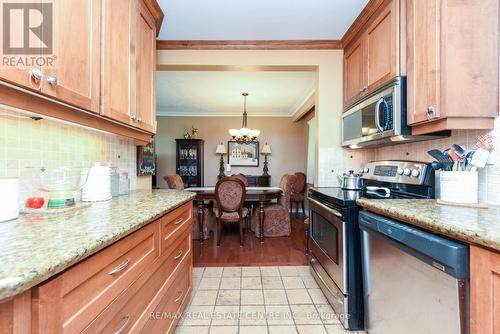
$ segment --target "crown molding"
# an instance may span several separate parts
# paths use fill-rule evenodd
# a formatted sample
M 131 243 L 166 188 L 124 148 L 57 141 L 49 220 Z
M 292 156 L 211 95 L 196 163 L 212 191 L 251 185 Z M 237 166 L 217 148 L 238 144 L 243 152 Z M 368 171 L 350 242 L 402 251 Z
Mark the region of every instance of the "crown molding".
M 158 109 L 156 115 L 158 117 L 235 117 L 240 118 L 242 117 L 242 113 L 221 114 L 208 111 L 174 111 Z M 274 114 L 267 113 L 263 114 L 258 114 L 248 115 L 248 118 L 267 117 L 275 117 L 288 118 L 292 117 L 292 114 Z
M 157 40 L 157 50 L 184 50 L 188 49 L 197 50 L 300 50 L 304 49 L 309 50 L 331 50 L 342 49 L 342 45 L 340 40 Z

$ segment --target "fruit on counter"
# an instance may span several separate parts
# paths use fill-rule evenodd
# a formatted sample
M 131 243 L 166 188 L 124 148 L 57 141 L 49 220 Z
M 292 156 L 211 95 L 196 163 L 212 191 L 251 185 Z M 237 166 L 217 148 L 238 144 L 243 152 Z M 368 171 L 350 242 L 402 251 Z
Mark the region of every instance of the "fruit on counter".
M 44 198 L 42 197 L 31 197 L 26 200 L 26 206 L 27 208 L 38 209 L 42 207 L 44 203 Z

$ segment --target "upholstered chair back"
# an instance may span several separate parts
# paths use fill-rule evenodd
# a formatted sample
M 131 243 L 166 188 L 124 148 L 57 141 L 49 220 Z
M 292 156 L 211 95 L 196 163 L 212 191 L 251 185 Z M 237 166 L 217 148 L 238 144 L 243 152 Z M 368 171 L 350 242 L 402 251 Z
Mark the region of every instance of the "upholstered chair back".
M 291 174 L 287 174 L 283 175 L 280 181 L 279 187 L 282 189 L 283 193 L 279 200 L 278 201 L 279 204 L 287 208 L 289 207 L 290 200 L 290 196 L 293 190 L 294 184 L 296 180 L 296 176 Z
M 306 176 L 305 174 L 301 172 L 298 172 L 294 174 L 296 178 L 293 191 L 296 193 L 304 193 L 306 186 Z
M 178 174 L 173 174 L 175 175 L 169 175 L 164 177 L 164 179 L 167 183 L 169 188 L 172 189 L 180 190 L 184 190 L 184 183 L 182 179 Z
M 239 179 L 244 183 L 245 187 L 248 187 L 248 181 L 247 177 L 243 174 L 240 173 L 238 174 L 231 175 L 234 177 Z
M 224 212 L 234 212 L 238 211 L 242 209 L 245 197 L 246 192 L 246 188 L 244 183 L 239 178 L 235 177 L 225 177 L 217 182 L 215 190 L 216 200 L 218 207 Z

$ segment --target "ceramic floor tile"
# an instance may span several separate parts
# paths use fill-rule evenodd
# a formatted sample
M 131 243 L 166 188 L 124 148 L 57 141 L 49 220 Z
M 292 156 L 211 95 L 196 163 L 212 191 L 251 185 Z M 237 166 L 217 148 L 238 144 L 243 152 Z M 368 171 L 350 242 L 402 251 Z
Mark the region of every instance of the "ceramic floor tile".
M 242 305 L 240 308 L 240 326 L 249 325 L 267 325 L 266 317 L 266 313 L 264 305 Z
M 217 298 L 216 305 L 239 305 L 240 303 L 240 290 L 219 290 Z
M 258 277 L 242 277 L 241 284 L 241 288 L 244 289 L 262 289 L 262 285 L 261 278 L 260 276 Z
M 239 329 L 239 334 L 266 334 L 268 333 L 267 326 L 240 326 Z
M 310 297 L 306 289 L 288 289 L 290 290 L 285 290 L 288 298 L 289 304 L 313 304 L 313 302 Z
M 296 334 L 297 332 L 297 331 L 295 326 L 269 326 L 268 329 L 269 330 L 269 334 Z
M 354 331 L 346 331 L 342 325 L 340 324 L 336 325 L 325 325 L 325 327 L 327 331 L 328 334 L 355 334 L 360 333 L 358 334 L 363 334 L 363 332 L 359 331 L 358 332 Z
M 322 325 L 297 325 L 297 329 L 299 333 L 300 334 L 327 334 L 327 332 L 324 326 Z
M 238 334 L 238 326 L 211 326 L 210 329 L 209 333 L 212 334 Z
M 264 289 L 284 289 L 283 283 L 282 282 L 281 277 L 271 277 L 273 276 L 265 277 L 263 275 L 262 280 L 262 284 Z
M 204 272 L 203 275 L 203 277 L 222 277 L 223 267 L 207 267 Z
M 253 267 L 242 267 L 242 276 L 245 277 L 250 277 L 261 276 L 260 268 L 252 266 Z
M 283 276 L 299 276 L 299 273 L 296 266 L 281 266 L 279 267 L 280 275 Z
M 339 318 L 333 310 L 330 305 L 316 305 L 316 308 L 324 324 L 340 324 Z
M 197 289 L 202 278 L 201 276 L 197 277 L 193 277 L 192 280 L 192 287 L 193 289 Z
M 268 325 L 290 325 L 294 324 L 292 314 L 289 305 L 266 305 L 266 313 Z
M 309 294 L 314 304 L 328 304 L 328 302 L 321 289 L 308 289 Z
M 199 290 L 218 290 L 220 285 L 221 279 L 220 277 L 203 277 L 200 282 L 200 283 L 198 287 Z
M 212 318 L 211 326 L 234 325 L 238 325 L 239 319 L 239 305 L 234 305 L 232 306 L 215 306 L 214 312 Z
M 303 289 L 306 287 L 305 286 L 301 278 L 297 276 L 295 277 L 282 277 L 282 279 L 285 289 Z
M 288 301 L 286 295 L 285 290 L 264 290 L 264 300 L 266 305 L 288 305 Z
M 215 305 L 215 303 L 217 296 L 217 290 L 198 290 L 195 294 L 195 295 L 191 303 L 193 305 Z
M 241 290 L 241 305 L 264 305 L 263 291 L 261 290 Z
M 192 274 L 193 278 L 196 277 L 201 277 L 203 274 L 205 268 L 203 267 L 196 267 L 192 269 Z
M 224 267 L 222 276 L 225 277 L 241 277 L 242 268 L 240 267 Z
M 319 288 L 319 287 L 315 279 L 311 276 L 302 276 L 301 278 L 306 288 L 311 289 Z
M 183 318 L 182 322 L 182 326 L 209 326 L 211 322 L 212 313 L 214 309 L 214 306 L 197 306 L 191 305 L 182 314 Z
M 209 326 L 178 326 L 176 329 L 175 334 L 208 334 L 209 332 Z
M 303 324 L 317 324 L 321 325 L 322 321 L 319 314 L 316 309 L 314 305 L 290 305 L 291 309 L 293 313 L 294 321 L 296 325 Z
M 220 288 L 229 290 L 230 289 L 240 289 L 241 287 L 241 278 L 239 277 L 225 277 L 223 276 L 221 281 Z
M 273 277 L 280 276 L 279 268 L 274 266 L 262 266 L 264 267 L 260 267 L 261 275 L 262 276 L 269 276 Z
M 312 275 L 310 274 L 310 270 L 311 270 L 309 266 L 296 266 L 296 268 L 298 272 L 299 276 L 307 276 L 305 277 Z

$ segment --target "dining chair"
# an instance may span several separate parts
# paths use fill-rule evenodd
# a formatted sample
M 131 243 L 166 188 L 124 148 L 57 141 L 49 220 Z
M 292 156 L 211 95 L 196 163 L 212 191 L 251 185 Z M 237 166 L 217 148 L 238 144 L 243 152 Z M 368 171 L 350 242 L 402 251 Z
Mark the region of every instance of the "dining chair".
M 204 207 L 203 210 L 204 215 L 204 219 L 203 238 L 204 240 L 209 238 L 209 232 L 213 229 L 214 221 L 215 220 L 213 211 L 206 207 Z M 164 177 L 164 179 L 167 183 L 169 189 L 184 190 L 184 183 L 182 179 L 177 173 L 173 175 L 169 175 Z M 192 212 L 193 221 L 192 222 L 192 239 L 198 240 L 199 238 L 198 209 L 196 205 L 193 205 Z
M 299 211 L 299 206 L 301 206 L 303 215 L 305 215 L 305 201 L 306 179 L 306 173 L 298 172 L 294 174 L 296 179 L 290 199 L 290 209 L 292 213 L 294 204 L 295 203 L 297 214 Z
M 239 222 L 240 246 L 243 246 L 244 242 L 244 237 L 243 232 L 245 219 L 248 215 L 248 209 L 244 205 L 246 191 L 246 187 L 243 181 L 239 178 L 232 176 L 230 177 L 225 177 L 218 181 L 215 188 L 215 195 L 217 207 L 214 209 L 217 221 L 217 246 L 220 246 L 222 230 L 222 223 Z
M 264 207 L 265 216 L 263 224 L 264 236 L 267 237 L 290 236 L 291 232 L 291 227 L 289 207 L 290 205 L 290 198 L 295 180 L 296 179 L 295 175 L 289 174 L 284 174 L 281 179 L 279 186 L 282 190 L 283 194 L 278 200 L 278 202 L 269 204 Z M 253 214 L 251 226 L 257 237 L 260 235 L 259 214 Z

